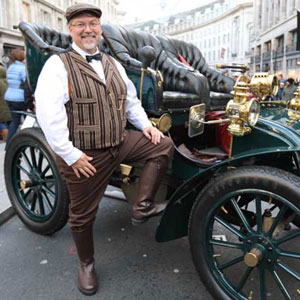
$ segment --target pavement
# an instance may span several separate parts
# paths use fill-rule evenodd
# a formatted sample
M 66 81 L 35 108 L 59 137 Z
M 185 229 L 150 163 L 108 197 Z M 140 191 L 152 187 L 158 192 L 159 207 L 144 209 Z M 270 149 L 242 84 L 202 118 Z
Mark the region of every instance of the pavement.
M 4 161 L 5 153 L 4 149 L 6 144 L 2 142 L 4 141 L 0 141 L 0 225 L 4 223 L 11 217 L 14 215 L 14 211 L 11 205 L 6 191 L 4 175 Z
M 156 229 L 159 218 L 154 218 L 140 226 L 132 226 L 130 220 L 130 207 L 127 202 L 104 197 L 100 205 L 94 227 L 94 235 L 96 270 L 99 278 L 99 290 L 96 295 L 88 297 L 84 296 L 77 290 L 76 285 L 78 261 L 76 252 L 69 227 L 66 226 L 56 233 L 50 236 L 44 236 L 36 234 L 27 229 L 16 215 L 0 227 L 0 300 L 9 300 L 99 300 L 213 300 L 201 282 L 193 265 L 189 249 L 188 239 L 184 238 L 164 243 L 156 243 L 155 238 Z
M 115 198 L 124 199 L 124 194 L 116 188 L 109 186 L 101 203 L 94 227 L 96 269 L 99 277 L 100 287 L 97 294 L 88 299 L 111 300 L 163 300 L 167 299 L 178 300 L 213 300 L 199 279 L 190 256 L 188 239 L 184 238 L 166 243 L 155 243 L 155 234 L 159 218 L 154 218 L 141 226 L 136 227 L 131 225 L 130 218 L 130 207 L 126 201 L 120 201 Z M 44 236 L 33 233 L 25 226 L 14 212 L 11 206 L 6 192 L 3 167 L 5 154 L 4 149 L 4 143 L 0 143 L 0 264 L 1 268 L 0 277 L 0 300 L 83 300 L 88 298 L 80 293 L 76 287 L 77 268 L 78 264 L 76 250 L 68 225 L 51 236 Z

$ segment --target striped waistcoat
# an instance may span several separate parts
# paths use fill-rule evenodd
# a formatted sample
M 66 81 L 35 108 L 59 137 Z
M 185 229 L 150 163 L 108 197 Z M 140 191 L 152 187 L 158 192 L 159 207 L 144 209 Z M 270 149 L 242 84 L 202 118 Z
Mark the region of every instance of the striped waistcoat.
M 125 110 L 125 103 L 127 95 L 127 87 L 118 70 L 112 58 L 102 52 L 102 61 L 106 84 L 102 81 L 98 75 L 82 56 L 75 51 L 71 50 L 59 54 L 67 70 L 69 83 L 69 94 L 70 100 L 65 104 L 68 120 L 68 126 L 70 134 L 69 138 L 73 142 L 74 146 L 82 150 L 94 149 L 98 149 L 115 146 L 121 143 L 124 137 L 126 121 Z

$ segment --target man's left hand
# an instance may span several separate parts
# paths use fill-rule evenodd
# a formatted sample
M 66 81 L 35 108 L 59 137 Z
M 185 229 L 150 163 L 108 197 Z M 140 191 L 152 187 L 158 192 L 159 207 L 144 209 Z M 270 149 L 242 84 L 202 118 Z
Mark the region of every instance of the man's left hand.
M 143 134 L 149 139 L 150 139 L 152 143 L 156 145 L 156 144 L 160 143 L 161 139 L 165 137 L 161 131 L 156 128 L 152 126 L 151 127 L 147 127 L 143 130 Z

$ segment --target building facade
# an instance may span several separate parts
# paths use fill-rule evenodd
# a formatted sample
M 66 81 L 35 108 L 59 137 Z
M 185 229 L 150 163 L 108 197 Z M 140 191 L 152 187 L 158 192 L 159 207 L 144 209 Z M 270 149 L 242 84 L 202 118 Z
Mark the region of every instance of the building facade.
M 24 42 L 18 29 L 15 29 L 14 26 L 19 24 L 20 21 L 26 21 L 46 25 L 59 31 L 67 31 L 67 26 L 64 14 L 67 7 L 74 4 L 82 2 L 93 4 L 101 8 L 103 12 L 102 22 L 110 23 L 108 22 L 118 23 L 123 15 L 118 10 L 119 0 L 52 0 L 0 0 L 0 61 L 8 65 L 11 50 L 15 48 L 20 48 L 24 49 Z
M 195 44 L 200 49 L 209 65 L 213 66 L 218 63 L 224 63 L 228 64 L 235 63 L 249 63 L 248 53 L 250 48 L 249 41 L 249 35 L 253 26 L 253 1 L 245 0 L 217 0 L 211 3 L 186 12 L 175 15 L 161 21 L 153 21 L 141 24 L 134 27 L 159 35 L 167 35 L 171 37 Z
M 300 0 L 256 0 L 254 3 L 254 26 L 252 35 L 250 36 L 251 48 L 250 56 L 252 69 L 256 71 L 269 71 L 272 73 L 281 73 L 286 77 L 300 77 L 300 51 L 296 51 L 297 35 L 297 9 L 300 10 Z

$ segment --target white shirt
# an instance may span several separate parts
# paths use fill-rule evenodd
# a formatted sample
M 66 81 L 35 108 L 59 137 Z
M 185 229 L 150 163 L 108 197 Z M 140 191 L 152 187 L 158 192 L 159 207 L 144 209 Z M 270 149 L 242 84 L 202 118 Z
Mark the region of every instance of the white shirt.
M 52 55 L 46 62 L 39 76 L 37 86 L 35 93 L 36 109 L 36 113 L 38 121 L 52 150 L 64 160 L 69 166 L 80 158 L 82 151 L 75 147 L 69 139 L 69 131 L 67 125 L 67 117 L 65 105 L 69 100 L 68 85 L 68 74 L 63 62 L 58 55 Z M 115 60 L 117 68 L 127 86 L 127 97 L 125 105 L 126 116 L 129 122 L 133 124 L 137 129 L 141 130 L 152 125 L 147 116 L 141 104 L 141 102 L 137 97 L 136 90 L 133 84 L 127 76 L 125 70 L 119 62 Z M 105 78 L 102 63 L 101 61 L 92 60 L 90 64 L 102 80 L 105 82 Z M 90 54 L 84 51 L 73 42 L 72 47 L 77 52 L 83 57 Z M 99 52 L 97 49 L 95 54 Z

